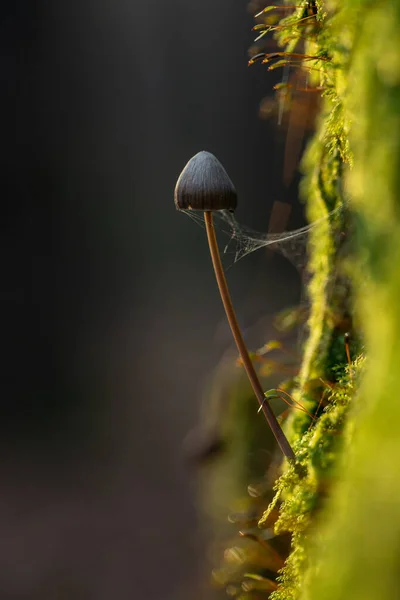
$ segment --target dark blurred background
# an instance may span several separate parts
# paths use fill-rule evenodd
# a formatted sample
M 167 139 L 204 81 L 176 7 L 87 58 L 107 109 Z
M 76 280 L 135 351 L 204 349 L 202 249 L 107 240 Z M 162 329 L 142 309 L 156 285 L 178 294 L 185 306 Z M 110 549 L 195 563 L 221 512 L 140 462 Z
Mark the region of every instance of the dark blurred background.
M 273 201 L 293 199 L 282 184 L 282 160 L 285 136 L 275 120 L 261 121 L 258 116 L 259 103 L 277 79 L 258 66 L 246 67 L 254 22 L 245 1 L 82 0 L 78 2 L 15 1 L 2 3 L 0 31 L 0 86 L 2 219 L 1 252 L 2 295 L 1 314 L 2 353 L 0 427 L 0 597 L 5 600 L 99 600 L 208 598 L 202 525 L 196 510 L 195 474 L 182 458 L 182 441 L 197 419 L 205 378 L 231 342 L 211 268 L 204 231 L 173 208 L 173 191 L 176 179 L 188 159 L 199 150 L 210 150 L 221 160 L 236 185 L 239 196 L 238 220 L 266 232 Z M 232 266 L 227 274 L 242 326 L 250 329 L 259 319 L 299 300 L 299 277 L 289 262 L 260 250 Z M 301 208 L 292 212 L 291 227 L 302 225 Z

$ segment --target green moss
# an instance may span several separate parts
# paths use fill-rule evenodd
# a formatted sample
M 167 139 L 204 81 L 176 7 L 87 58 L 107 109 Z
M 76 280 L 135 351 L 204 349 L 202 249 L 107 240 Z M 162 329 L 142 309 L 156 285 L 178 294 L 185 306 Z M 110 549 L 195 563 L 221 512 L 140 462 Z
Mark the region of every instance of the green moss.
M 398 265 L 400 244 L 400 2 L 348 1 L 343 3 L 337 33 L 341 37 L 339 26 L 357 21 L 357 27 L 353 27 L 354 38 L 351 63 L 349 64 L 345 107 L 351 121 L 350 141 L 354 159 L 354 166 L 346 181 L 355 216 L 357 235 L 357 269 L 355 273 L 356 308 L 363 327 L 368 351 L 368 365 L 359 394 L 359 414 L 352 424 L 353 430 L 352 441 L 341 464 L 341 480 L 327 506 L 315 537 L 310 569 L 305 578 L 303 598 L 319 599 L 342 598 L 381 600 L 399 597 L 400 522 L 398 465 L 400 452 L 398 429 L 400 410 L 396 392 L 399 386 L 398 367 L 400 356 L 400 310 L 399 306 L 400 276 Z
M 332 64 L 323 68 L 323 76 L 328 84 L 317 131 L 303 162 L 305 176 L 303 191 L 310 219 L 319 218 L 343 202 L 343 192 L 352 216 L 346 211 L 340 215 L 341 221 L 330 222 L 321 235 L 311 239 L 310 262 L 312 277 L 309 288 L 311 307 L 309 330 L 296 397 L 311 404 L 316 398 L 309 390 L 310 382 L 322 376 L 333 382 L 342 374 L 342 379 L 334 386 L 329 407 L 311 430 L 306 433 L 307 417 L 294 414 L 287 430 L 295 447 L 301 474 L 291 465 L 275 486 L 281 503 L 275 530 L 292 532 L 292 551 L 280 575 L 280 587 L 270 596 L 275 600 L 349 598 L 376 599 L 398 597 L 400 590 L 400 579 L 398 575 L 400 522 L 398 465 L 400 446 L 398 433 L 399 405 L 396 395 L 400 332 L 400 274 L 397 263 L 400 252 L 400 2 L 344 1 L 326 3 L 323 34 L 312 43 L 326 45 Z M 361 358 L 353 367 L 352 377 L 343 378 L 343 330 L 336 319 L 350 315 L 353 302 L 369 357 L 360 390 L 354 395 L 356 376 L 364 365 Z M 341 263 L 341 245 L 337 233 L 342 228 L 354 237 L 353 249 L 357 258 L 350 269 Z M 351 352 L 358 351 L 355 339 Z
M 299 595 L 309 563 L 309 537 L 316 519 L 339 475 L 337 465 L 339 456 L 348 451 L 351 439 L 351 428 L 347 417 L 364 362 L 364 358 L 360 357 L 352 364 L 351 369 L 329 392 L 329 403 L 322 415 L 317 421 L 298 441 L 295 448 L 297 460 L 295 464 L 290 465 L 282 477 L 276 482 L 276 497 L 259 522 L 259 526 L 263 527 L 268 518 L 273 507 L 281 500 L 280 513 L 275 525 L 276 534 L 287 532 L 292 533 L 292 551 L 278 579 L 280 583 L 278 590 L 271 595 L 271 600 L 295 598 Z
M 321 226 L 311 230 L 309 249 L 309 302 L 308 337 L 303 350 L 302 363 L 293 396 L 313 413 L 323 399 L 324 407 L 316 421 L 300 411 L 293 411 L 284 428 L 296 452 L 296 463 L 285 465 L 274 486 L 274 499 L 262 498 L 264 512 L 259 524 L 261 534 L 273 527 L 277 536 L 291 535 L 291 550 L 278 576 L 278 589 L 265 582 L 261 597 L 277 600 L 389 599 L 400 597 L 400 544 L 399 473 L 400 437 L 398 432 L 400 417 L 398 367 L 400 360 L 400 173 L 400 0 L 302 0 L 294 12 L 279 22 L 283 28 L 276 30 L 277 41 L 289 52 L 299 52 L 300 44 L 305 55 L 313 57 L 312 83 L 323 88 L 321 109 L 315 134 L 302 161 L 303 178 L 301 190 L 310 222 L 321 219 Z M 249 560 L 269 582 L 265 543 Z M 249 597 L 242 585 L 245 566 L 234 572 L 237 597 Z M 354 362 L 348 368 L 344 333 L 351 332 L 349 350 Z M 243 439 L 238 456 L 246 456 L 247 442 Z
M 310 221 L 325 218 L 324 226 L 311 230 L 308 267 L 312 276 L 308 289 L 311 308 L 308 325 L 309 335 L 305 348 L 300 376 L 299 396 L 301 396 L 305 385 L 311 379 L 325 375 L 325 362 L 335 323 L 349 308 L 346 304 L 347 298 L 342 298 L 342 303 L 336 298 L 332 298 L 337 291 L 334 284 L 337 271 L 340 267 L 337 260 L 340 246 L 343 242 L 339 234 L 347 228 L 347 213 L 343 206 L 342 181 L 344 165 L 351 162 L 346 133 L 348 127 L 344 119 L 342 98 L 338 95 L 336 83 L 341 64 L 333 56 L 331 40 L 327 34 L 328 20 L 325 16 L 321 21 L 321 30 L 311 43 L 310 51 L 306 43 L 305 53 L 312 52 L 317 47 L 319 51 L 329 58 L 329 62 L 323 63 L 320 68 L 320 84 L 325 90 L 316 133 L 305 154 L 302 165 L 304 176 L 301 192 L 306 203 L 307 215 Z M 332 303 L 336 304 L 336 315 L 332 314 Z M 335 211 L 331 219 L 326 219 L 331 211 Z M 319 11 L 325 15 L 320 2 Z

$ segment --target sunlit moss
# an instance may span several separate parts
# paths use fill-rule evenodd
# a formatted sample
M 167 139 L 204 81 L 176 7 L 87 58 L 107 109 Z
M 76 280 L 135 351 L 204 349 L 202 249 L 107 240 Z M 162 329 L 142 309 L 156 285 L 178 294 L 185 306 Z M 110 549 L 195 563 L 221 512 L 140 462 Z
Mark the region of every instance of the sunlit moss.
M 338 25 L 357 21 L 354 33 L 352 60 L 349 66 L 345 107 L 351 119 L 350 141 L 355 164 L 346 181 L 355 217 L 357 236 L 357 259 L 355 275 L 356 307 L 363 325 L 368 353 L 368 365 L 359 394 L 359 416 L 353 427 L 351 444 L 341 464 L 341 481 L 325 510 L 311 556 L 311 567 L 305 578 L 303 598 L 329 600 L 335 598 L 382 600 L 397 598 L 400 594 L 399 559 L 400 511 L 398 502 L 400 487 L 398 472 L 400 445 L 398 430 L 400 407 L 397 397 L 400 350 L 400 274 L 398 266 L 400 255 L 400 35 L 400 3 L 396 1 L 373 2 L 348 0 L 344 5 Z
M 263 527 L 272 508 L 276 506 L 277 502 L 281 502 L 279 516 L 275 524 L 276 533 L 290 532 L 292 536 L 292 550 L 278 579 L 280 584 L 278 590 L 272 594 L 271 599 L 278 600 L 298 597 L 309 565 L 309 537 L 313 535 L 315 521 L 340 474 L 338 467 L 339 458 L 350 446 L 354 429 L 348 416 L 351 405 L 365 361 L 364 357 L 359 357 L 347 372 L 329 392 L 328 404 L 318 421 L 306 431 L 296 445 L 297 462 L 289 467 L 275 485 L 276 496 L 260 521 L 259 526 Z
M 326 3 L 324 43 L 328 45 L 335 68 L 319 121 L 319 128 L 303 162 L 305 174 L 304 193 L 310 218 L 315 218 L 345 199 L 351 211 L 351 229 L 355 259 L 345 272 L 351 276 L 342 290 L 340 285 L 330 289 L 329 281 L 341 258 L 334 223 L 320 238 L 311 240 L 310 265 L 313 275 L 309 288 L 312 307 L 309 322 L 309 338 L 305 348 L 298 391 L 299 396 L 312 401 L 307 392 L 309 381 L 334 370 L 339 373 L 341 334 L 335 325 L 335 310 L 347 312 L 345 288 L 355 309 L 357 322 L 361 324 L 368 354 L 368 369 L 360 358 L 349 374 L 332 388 L 331 403 L 315 426 L 307 433 L 305 416 L 293 415 L 289 429 L 302 471 L 289 467 L 276 485 L 277 495 L 274 506 L 280 501 L 280 514 L 275 526 L 278 531 L 286 530 L 292 533 L 292 550 L 279 579 L 280 585 L 270 598 L 276 600 L 349 598 L 370 600 L 399 597 L 400 579 L 398 575 L 400 526 L 398 461 L 400 453 L 398 426 L 400 409 L 396 394 L 398 365 L 400 358 L 400 310 L 398 300 L 400 289 L 400 198 L 400 2 L 344 1 Z M 357 392 L 357 373 L 364 370 L 361 386 Z
M 309 247 L 309 302 L 308 335 L 293 396 L 312 412 L 319 407 L 317 421 L 295 410 L 284 426 L 296 453 L 296 463 L 286 465 L 274 488 L 275 496 L 269 506 L 266 494 L 260 526 L 279 535 L 291 534 L 292 546 L 278 577 L 276 590 L 265 573 L 248 571 L 251 582 L 264 580 L 257 589 L 261 597 L 282 600 L 391 599 L 400 596 L 398 566 L 400 559 L 400 479 L 398 475 L 400 404 L 397 397 L 400 356 L 400 268 L 400 34 L 400 0 L 318 0 L 314 2 L 300 1 L 293 13 L 284 15 L 274 35 L 287 52 L 293 52 L 299 42 L 305 55 L 316 57 L 309 81 L 322 89 L 322 102 L 317 127 L 301 164 L 304 176 L 301 190 L 310 222 L 324 217 L 323 226 L 311 231 Z M 260 546 L 257 552 L 246 557 L 230 591 L 237 597 L 249 597 L 250 588 L 242 588 L 248 561 L 262 570 L 262 558 L 267 546 Z M 246 456 L 246 442 L 243 437 L 240 454 Z M 352 334 L 346 351 L 345 332 Z M 347 350 L 354 362 L 349 368 Z M 312 12 L 313 18 L 299 23 Z

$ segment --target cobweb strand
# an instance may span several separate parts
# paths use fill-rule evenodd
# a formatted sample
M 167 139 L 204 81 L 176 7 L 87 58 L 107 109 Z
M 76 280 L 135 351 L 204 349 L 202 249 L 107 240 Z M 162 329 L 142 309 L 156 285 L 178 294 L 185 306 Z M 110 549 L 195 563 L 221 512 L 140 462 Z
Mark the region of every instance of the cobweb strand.
M 250 254 L 262 248 L 271 247 L 271 249 L 280 253 L 286 258 L 302 273 L 306 267 L 307 259 L 307 249 L 309 233 L 316 228 L 324 225 L 343 209 L 343 204 L 323 217 L 301 228 L 280 233 L 262 233 L 240 224 L 232 213 L 224 210 L 215 212 L 216 223 L 221 225 L 221 232 L 230 238 L 224 248 L 224 254 L 233 255 L 234 264 Z M 186 210 L 184 211 L 198 226 L 205 227 L 203 213 L 198 211 Z

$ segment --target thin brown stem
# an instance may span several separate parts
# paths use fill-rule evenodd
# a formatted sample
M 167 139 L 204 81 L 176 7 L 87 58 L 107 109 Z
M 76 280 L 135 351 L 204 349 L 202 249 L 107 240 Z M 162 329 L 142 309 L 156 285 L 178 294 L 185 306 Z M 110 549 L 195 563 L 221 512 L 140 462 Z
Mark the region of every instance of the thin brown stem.
M 346 333 L 344 337 L 346 354 L 347 359 L 348 363 L 349 371 L 350 378 L 352 379 L 352 363 L 351 359 L 349 343 L 349 339 L 350 337 L 348 333 Z
M 261 408 L 270 427 L 284 455 L 289 459 L 295 459 L 294 453 L 267 401 L 251 360 L 237 321 L 222 265 L 213 222 L 213 216 L 211 211 L 206 211 L 204 215 L 209 246 L 213 265 L 221 297 L 229 324 L 246 372 L 250 382 Z

